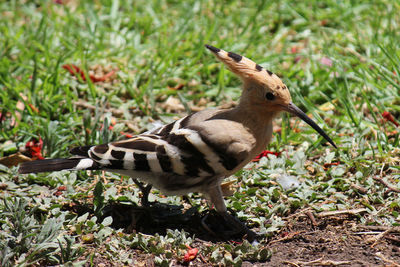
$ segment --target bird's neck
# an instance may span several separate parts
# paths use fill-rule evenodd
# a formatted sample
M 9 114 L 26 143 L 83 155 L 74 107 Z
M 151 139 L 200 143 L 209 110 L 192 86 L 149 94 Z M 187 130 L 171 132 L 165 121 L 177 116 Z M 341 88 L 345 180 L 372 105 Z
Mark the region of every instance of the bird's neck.
M 241 102 L 238 106 L 225 112 L 225 117 L 230 120 L 238 122 L 244 126 L 247 130 L 247 131 L 253 135 L 256 141 L 252 154 L 256 155 L 265 149 L 266 145 L 270 142 L 272 135 L 273 130 L 273 126 L 272 122 L 274 118 L 278 115 L 278 113 L 262 112 L 259 111 L 253 107 L 251 107 L 247 104 L 245 105 Z
M 266 127 L 270 127 L 274 118 L 280 113 L 278 112 L 271 112 L 265 110 L 264 106 L 253 103 L 249 103 L 247 99 L 242 98 L 237 106 L 231 110 L 231 117 L 234 120 L 239 122 L 256 132 L 260 129 L 264 129 Z

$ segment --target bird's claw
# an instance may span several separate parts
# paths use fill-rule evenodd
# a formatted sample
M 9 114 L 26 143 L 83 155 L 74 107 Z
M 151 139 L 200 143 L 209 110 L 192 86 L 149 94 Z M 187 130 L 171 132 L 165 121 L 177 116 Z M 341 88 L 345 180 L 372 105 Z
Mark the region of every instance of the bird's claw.
M 223 220 L 223 225 L 224 229 L 218 229 L 218 231 L 213 230 L 211 225 L 206 222 L 210 214 L 206 214 L 201 221 L 202 226 L 207 232 L 216 237 L 219 237 L 228 240 L 239 236 L 244 237 L 251 242 L 257 238 L 258 234 L 251 230 L 242 222 L 237 218 L 233 216 L 226 212 L 227 213 L 220 214 Z

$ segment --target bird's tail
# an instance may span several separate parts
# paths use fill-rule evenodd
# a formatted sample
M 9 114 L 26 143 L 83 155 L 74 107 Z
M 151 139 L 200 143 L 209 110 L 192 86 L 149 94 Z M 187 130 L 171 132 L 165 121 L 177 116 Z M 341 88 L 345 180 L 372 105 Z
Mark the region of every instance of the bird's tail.
M 64 170 L 94 170 L 100 168 L 99 164 L 93 160 L 89 158 L 85 158 L 80 158 L 56 159 L 37 160 L 33 161 L 25 162 L 20 165 L 19 172 L 20 174 L 33 173 L 48 172 Z

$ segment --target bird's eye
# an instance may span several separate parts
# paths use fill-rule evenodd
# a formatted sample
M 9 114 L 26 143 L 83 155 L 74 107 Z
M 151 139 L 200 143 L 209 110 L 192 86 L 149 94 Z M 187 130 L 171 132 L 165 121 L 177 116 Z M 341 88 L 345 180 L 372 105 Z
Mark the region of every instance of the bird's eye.
M 267 100 L 274 100 L 275 96 L 273 93 L 269 92 L 267 92 L 265 96 Z

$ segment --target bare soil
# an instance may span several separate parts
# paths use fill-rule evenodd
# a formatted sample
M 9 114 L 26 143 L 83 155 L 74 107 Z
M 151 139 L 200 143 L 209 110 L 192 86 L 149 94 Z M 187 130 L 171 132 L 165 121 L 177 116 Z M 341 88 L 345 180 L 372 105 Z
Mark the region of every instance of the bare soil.
M 299 213 L 299 215 L 288 217 L 286 226 L 268 240 L 266 247 L 272 252 L 272 256 L 265 262 L 243 262 L 243 266 L 247 267 L 252 266 L 400 266 L 400 227 L 372 226 L 366 226 L 361 224 L 358 217 L 352 214 L 343 214 L 335 216 L 315 217 L 309 213 Z M 222 242 L 223 238 L 210 234 L 201 226 L 201 220 L 204 214 L 200 214 L 194 209 L 184 211 L 181 206 L 157 206 L 148 211 L 141 207 L 116 204 L 105 208 L 111 211 L 106 216 L 112 216 L 114 220 L 114 227 L 119 228 L 124 227 L 128 233 L 133 230 L 148 234 L 164 234 L 167 229 L 183 229 L 197 237 L 194 244 L 201 252 L 201 247 L 212 242 Z M 136 260 L 143 266 L 155 266 L 154 257 L 138 250 Z M 189 266 L 213 266 L 206 256 L 198 256 Z M 103 257 L 97 257 L 93 263 L 97 266 L 117 266 Z M 212 224 L 220 219 L 216 213 L 209 212 L 207 221 Z M 176 261 L 172 266 L 184 266 Z
M 319 221 L 317 226 L 313 226 L 308 218 L 299 218 L 289 222 L 287 227 L 277 236 L 270 241 L 268 246 L 272 251 L 272 256 L 269 262 L 259 266 L 282 266 L 286 265 L 291 266 L 400 266 L 400 234 L 396 228 L 392 233 L 389 227 L 368 227 L 360 225 L 355 218 L 333 217 L 335 218 L 325 218 Z

